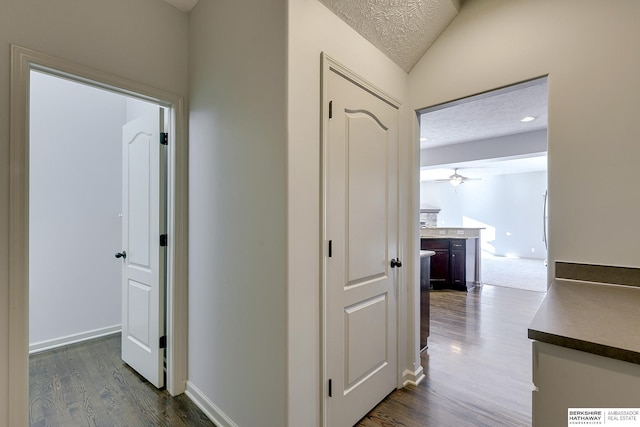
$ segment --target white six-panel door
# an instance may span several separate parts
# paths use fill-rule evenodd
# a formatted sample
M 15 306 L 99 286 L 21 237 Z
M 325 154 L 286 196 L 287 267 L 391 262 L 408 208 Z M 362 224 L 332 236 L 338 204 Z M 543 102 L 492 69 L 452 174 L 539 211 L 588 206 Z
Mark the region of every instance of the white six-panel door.
M 163 128 L 163 114 L 161 108 L 157 113 L 141 117 L 123 126 L 123 185 L 122 208 L 123 212 L 122 233 L 122 250 L 127 254 L 119 258 L 123 260 L 122 295 L 122 358 L 125 362 L 158 388 L 164 387 L 164 348 L 160 348 L 160 337 L 164 336 L 165 248 L 160 246 L 160 234 L 165 231 L 164 148 L 160 143 L 160 133 Z
M 330 384 L 327 401 L 327 425 L 333 427 L 352 426 L 397 386 L 396 308 L 398 268 L 390 267 L 398 252 L 397 222 L 398 218 L 398 108 L 364 88 L 351 77 L 347 78 L 338 68 L 330 66 L 324 82 L 327 86 L 325 105 L 332 115 L 325 124 L 324 157 L 324 235 L 326 244 L 325 263 L 325 322 L 326 332 L 325 355 L 327 380 Z

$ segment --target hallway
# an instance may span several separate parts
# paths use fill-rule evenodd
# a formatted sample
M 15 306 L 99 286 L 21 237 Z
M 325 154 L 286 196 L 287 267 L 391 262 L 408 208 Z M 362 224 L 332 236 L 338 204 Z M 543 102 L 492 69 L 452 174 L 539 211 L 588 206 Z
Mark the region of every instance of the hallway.
M 527 328 L 545 294 L 536 292 L 486 285 L 467 292 L 442 290 L 431 293 L 431 333 L 428 350 L 421 355 L 426 377 L 419 386 L 395 391 L 359 422 L 359 427 L 485 426 L 529 426 L 531 415 L 531 342 L 527 337 Z M 30 426 L 133 425 L 178 426 L 209 426 L 213 425 L 185 395 L 173 398 L 165 391 L 156 390 L 123 363 L 119 359 L 120 335 L 111 336 L 30 356 Z

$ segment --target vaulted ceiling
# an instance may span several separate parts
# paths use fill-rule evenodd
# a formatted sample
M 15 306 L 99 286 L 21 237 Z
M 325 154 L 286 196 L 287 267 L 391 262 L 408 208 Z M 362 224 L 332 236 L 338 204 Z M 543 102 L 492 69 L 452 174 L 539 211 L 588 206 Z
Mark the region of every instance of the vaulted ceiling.
M 458 13 L 462 0 L 319 0 L 338 16 L 407 72 L 411 70 L 432 44 Z M 199 0 L 164 0 L 182 11 L 189 12 Z

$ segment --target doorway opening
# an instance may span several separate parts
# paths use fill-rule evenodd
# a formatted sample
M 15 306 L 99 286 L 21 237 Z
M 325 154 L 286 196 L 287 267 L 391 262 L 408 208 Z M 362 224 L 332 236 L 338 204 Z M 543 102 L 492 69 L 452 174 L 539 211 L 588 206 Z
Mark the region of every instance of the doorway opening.
M 29 354 L 120 332 L 121 328 L 121 289 L 122 263 L 113 256 L 122 248 L 122 127 L 134 119 L 158 111 L 156 104 L 55 76 L 41 71 L 30 70 L 29 130 L 30 163 L 29 174 Z
M 531 419 L 530 380 L 531 376 L 530 343 L 526 336 L 526 329 L 544 297 L 548 286 L 546 221 L 547 217 L 547 76 L 504 88 L 417 111 L 420 122 L 420 242 L 421 254 L 420 319 L 422 362 L 424 366 L 437 365 L 443 369 L 425 369 L 427 380 L 434 384 L 456 384 L 450 391 L 453 397 L 469 407 L 492 408 L 492 414 L 505 413 L 511 424 L 522 424 Z M 513 384 L 489 391 L 490 399 L 485 399 L 473 391 L 488 378 L 507 378 Z M 451 372 L 461 372 L 459 378 L 453 378 Z M 474 366 L 471 370 L 460 369 L 464 366 Z
M 103 230 L 96 230 L 96 224 L 81 223 L 87 219 L 70 200 L 90 199 L 94 209 L 109 205 L 106 200 L 116 198 L 108 188 L 93 189 L 82 177 L 100 170 L 113 156 L 120 158 L 122 134 L 118 137 L 117 154 L 102 153 L 103 144 L 91 145 L 104 137 L 100 128 L 88 130 L 76 146 L 66 146 L 72 139 L 69 134 L 63 139 L 47 138 L 47 127 L 54 128 L 60 125 L 58 114 L 73 101 L 68 98 L 70 86 L 57 95 L 45 96 L 44 102 L 32 104 L 31 90 L 37 91 L 44 78 L 54 78 L 65 83 L 111 95 L 111 104 L 106 108 L 84 105 L 85 110 L 96 108 L 95 113 L 103 119 L 119 110 L 126 121 L 127 101 L 131 114 L 142 105 L 153 105 L 164 109 L 168 124 L 166 230 L 170 238 L 166 250 L 166 355 L 167 391 L 173 395 L 184 393 L 186 378 L 186 217 L 186 180 L 186 149 L 183 136 L 184 122 L 184 101 L 181 97 L 115 76 L 14 45 L 11 49 L 12 72 L 11 79 L 12 95 L 11 99 L 10 160 L 10 230 L 11 254 L 9 275 L 10 295 L 9 362 L 12 367 L 8 383 L 11 389 L 9 419 L 10 425 L 27 425 L 29 400 L 28 365 L 30 348 L 35 351 L 72 341 L 114 333 L 118 326 L 114 316 L 115 310 L 105 302 L 118 299 L 111 290 L 101 287 L 100 292 L 105 292 L 100 301 L 91 304 L 90 311 L 99 313 L 105 326 L 96 327 L 81 312 L 77 312 L 55 325 L 33 319 L 33 327 L 46 327 L 34 334 L 30 344 L 30 315 L 38 316 L 37 309 L 30 310 L 29 287 L 49 278 L 42 270 L 87 270 L 77 276 L 86 278 L 80 285 L 92 289 L 94 296 L 99 296 L 95 283 L 103 281 L 95 265 L 78 265 L 73 258 L 82 256 L 77 238 L 100 240 L 100 248 L 95 255 L 101 258 L 106 252 L 107 262 L 116 261 L 112 245 L 107 242 L 113 233 L 107 232 L 101 239 L 96 236 L 119 223 L 118 213 L 109 213 Z M 120 176 L 107 179 L 103 176 L 91 183 L 109 187 L 115 179 L 119 188 L 122 181 Z M 79 109 L 74 112 L 78 129 L 89 125 Z M 44 245 L 30 240 L 41 238 L 48 233 L 53 246 L 46 251 Z M 70 299 L 93 293 L 76 287 Z M 56 227 L 68 229 L 63 241 L 59 235 L 53 239 Z M 44 121 L 31 128 L 31 119 L 37 116 Z M 119 274 L 112 271 L 107 277 L 118 276 L 118 281 L 110 286 L 120 287 Z M 43 257 L 37 251 L 48 252 L 51 258 Z M 41 137 L 45 140 L 41 148 L 36 140 Z M 56 261 L 52 258 L 61 254 L 65 257 Z M 54 186 L 46 188 L 48 178 Z M 86 328 L 73 330 L 84 323 Z M 29 269 L 32 256 L 35 265 Z M 124 103 L 124 110 L 115 107 Z M 35 298 L 33 304 L 43 303 Z
M 421 165 L 420 199 L 421 213 L 421 237 L 429 239 L 445 237 L 459 238 L 468 234 L 467 229 L 478 229 L 479 255 L 475 273 L 466 272 L 467 282 L 473 282 L 471 286 L 484 284 L 543 292 L 547 289 L 547 121 L 547 77 L 537 79 L 419 111 L 420 125 Z M 439 271 L 432 271 L 431 284 L 440 285 L 432 280 L 444 277 Z M 449 283 L 442 279 L 443 287 L 448 288 Z M 467 270 L 475 266 L 467 264 Z

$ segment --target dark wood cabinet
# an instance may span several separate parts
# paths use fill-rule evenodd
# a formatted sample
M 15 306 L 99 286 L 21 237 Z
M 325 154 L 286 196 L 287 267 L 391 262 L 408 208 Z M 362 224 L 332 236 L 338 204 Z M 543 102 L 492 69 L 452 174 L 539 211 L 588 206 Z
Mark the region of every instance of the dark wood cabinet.
M 430 250 L 435 252 L 430 261 L 431 266 L 430 275 L 430 285 L 439 284 L 447 285 L 449 281 L 449 270 L 450 256 L 449 243 L 448 239 L 431 239 L 428 245 L 421 244 L 421 250 Z
M 462 239 L 452 240 L 450 242 L 450 283 L 454 286 L 467 288 L 466 281 L 466 240 Z
M 442 284 L 446 285 L 449 281 L 449 265 L 450 259 L 449 250 L 443 250 L 439 249 L 433 251 L 436 253 L 432 258 L 431 262 L 432 266 L 430 283 L 432 284 Z
M 467 252 L 474 251 L 475 245 L 471 244 L 467 245 L 467 239 L 435 238 L 421 238 L 421 249 L 434 251 L 436 254 L 431 257 L 430 283 L 433 288 L 452 288 L 462 290 L 466 290 L 474 285 L 472 277 L 470 282 L 467 278 L 468 273 L 467 268 L 469 256 L 476 256 Z

